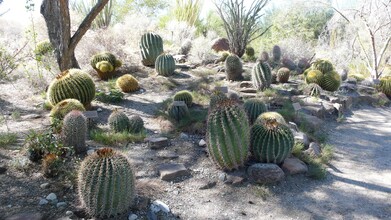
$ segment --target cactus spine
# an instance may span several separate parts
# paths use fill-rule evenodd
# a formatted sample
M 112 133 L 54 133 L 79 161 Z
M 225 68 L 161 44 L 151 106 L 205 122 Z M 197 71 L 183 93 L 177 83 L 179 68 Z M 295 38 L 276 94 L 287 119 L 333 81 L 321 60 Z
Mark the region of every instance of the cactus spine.
M 183 119 L 187 117 L 189 117 L 190 114 L 187 106 L 186 103 L 182 102 L 177 102 L 179 103 L 174 103 L 170 105 L 168 109 L 168 113 L 169 117 L 173 119 L 178 122 Z
M 86 151 L 86 143 L 87 123 L 87 119 L 82 113 L 82 112 L 75 110 L 73 110 L 65 116 L 63 123 L 62 134 L 62 139 L 63 143 L 67 146 L 73 146 L 76 153 L 81 153 Z
M 142 59 L 142 64 L 146 66 L 154 66 L 155 64 L 156 59 L 159 55 L 163 53 L 163 42 L 162 38 L 158 35 L 153 33 L 144 33 L 141 38 L 140 47 Z
M 173 75 L 176 67 L 175 62 L 175 61 L 172 55 L 168 54 L 160 54 L 156 59 L 155 66 L 156 72 L 160 75 L 165 76 L 169 76 Z
M 123 155 L 108 148 L 104 148 L 89 156 L 84 159 L 78 172 L 78 193 L 80 201 L 90 215 L 99 218 L 104 218 L 115 217 L 128 211 L 132 204 L 135 194 L 135 183 L 133 169 L 127 158 Z
M 259 90 L 263 90 L 270 87 L 271 81 L 272 80 L 271 69 L 269 65 L 265 62 L 259 62 L 258 64 L 253 67 L 252 74 L 252 82 L 255 88 Z
M 311 96 L 315 96 L 316 97 L 320 96 L 323 91 L 321 87 L 318 84 L 312 83 L 308 85 L 307 85 L 305 89 L 304 90 L 304 94 Z
M 207 121 L 207 141 L 208 151 L 210 156 L 219 168 L 227 170 L 236 169 L 244 165 L 247 160 L 249 153 L 250 132 L 248 119 L 245 111 L 231 99 L 218 103 L 216 107 L 210 111 Z
M 73 110 L 84 111 L 85 111 L 85 108 L 84 107 L 78 100 L 74 99 L 66 99 L 56 104 L 52 109 L 50 113 L 51 121 L 53 122 L 57 120 L 63 120 L 65 116 L 66 115 Z
M 320 59 L 316 61 L 312 64 L 312 69 L 318 70 L 324 74 L 333 70 L 334 68 L 331 62 L 327 60 L 323 59 Z
M 122 112 L 121 112 L 116 109 L 109 115 L 108 121 L 110 128 L 116 132 L 120 132 L 129 131 L 130 122 L 128 117 Z
M 283 67 L 284 68 L 280 68 L 277 72 L 277 81 L 281 83 L 287 83 L 289 79 L 290 75 L 290 69 Z
M 191 107 L 193 100 L 192 94 L 188 91 L 186 90 L 182 90 L 184 91 L 180 91 L 175 94 L 173 99 L 175 100 L 173 101 L 184 101 L 187 106 L 190 107 Z
M 246 110 L 249 120 L 250 124 L 253 124 L 254 122 L 260 114 L 267 111 L 267 108 L 265 104 L 260 99 L 254 98 L 253 98 L 246 100 L 244 103 L 244 109 Z
M 284 124 L 279 123 L 276 119 L 272 118 L 267 118 L 261 122 L 262 121 L 257 121 L 253 126 L 251 132 L 251 150 L 255 158 L 259 161 L 263 163 L 272 163 L 279 164 L 283 162 L 288 156 L 290 154 L 294 144 L 294 138 L 291 130 Z
M 129 117 L 129 133 L 138 133 L 142 132 L 144 127 L 144 123 L 141 117 L 137 115 L 133 115 Z
M 235 81 L 242 80 L 243 78 L 242 74 L 243 70 L 242 67 L 242 63 L 237 55 L 233 54 L 232 54 L 228 56 L 225 61 L 225 69 L 227 80 L 231 80 Z
M 138 90 L 139 89 L 139 85 L 138 80 L 131 75 L 130 74 L 126 74 L 120 77 L 116 80 L 116 86 L 120 88 L 122 92 L 133 92 Z
M 79 69 L 69 69 L 57 75 L 56 79 L 53 80 L 49 86 L 47 96 L 47 98 L 53 106 L 61 101 L 65 99 L 71 98 L 79 100 L 85 107 L 88 107 L 95 96 L 95 85 L 92 79 L 88 74 L 84 72 Z

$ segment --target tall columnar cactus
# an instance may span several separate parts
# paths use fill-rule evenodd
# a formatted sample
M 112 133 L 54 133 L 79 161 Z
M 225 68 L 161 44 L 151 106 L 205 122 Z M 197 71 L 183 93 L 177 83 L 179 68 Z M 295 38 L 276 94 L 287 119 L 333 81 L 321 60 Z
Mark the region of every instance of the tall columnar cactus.
M 87 123 L 87 119 L 82 113 L 82 112 L 75 110 L 73 110 L 65 116 L 63 123 L 61 138 L 65 146 L 73 146 L 76 153 L 81 153 L 86 151 L 86 145 Z
M 237 169 L 245 164 L 249 155 L 250 131 L 248 119 L 245 111 L 233 100 L 227 100 L 222 102 L 221 102 L 213 109 L 209 113 L 207 121 L 207 141 L 208 151 L 210 156 L 219 168 L 227 170 Z
M 308 84 L 313 83 L 320 84 L 321 80 L 323 76 L 322 72 L 318 70 L 308 70 L 310 71 L 305 71 L 304 74 L 305 82 Z
M 38 42 L 34 51 L 35 55 L 40 56 L 42 56 L 54 51 L 54 47 L 53 46 L 50 42 L 49 40 L 43 40 L 45 41 Z
M 191 107 L 193 101 L 193 97 L 191 93 L 190 92 L 186 90 L 184 90 L 177 92 L 174 96 L 174 101 L 184 101 L 187 106 L 190 107 Z
M 74 99 L 66 99 L 56 104 L 52 109 L 50 113 L 51 121 L 54 122 L 58 120 L 59 121 L 63 120 L 65 116 L 66 115 L 73 110 L 84 111 L 85 111 L 85 108 L 84 107 L 78 100 Z
M 323 91 L 323 90 L 318 84 L 312 83 L 310 84 L 309 84 L 305 87 L 304 92 L 305 95 L 318 97 L 319 96 L 320 96 Z
M 279 164 L 283 162 L 290 154 L 294 144 L 294 137 L 291 130 L 284 124 L 280 123 L 274 118 L 267 118 L 262 121 L 254 123 L 251 130 L 251 151 L 254 157 L 259 161 L 263 163 L 272 163 Z
M 84 72 L 79 69 L 69 69 L 57 75 L 57 77 L 53 80 L 49 86 L 47 94 L 47 98 L 53 106 L 65 99 L 71 98 L 79 100 L 87 109 L 90 105 L 91 101 L 95 98 L 95 85 L 92 79 L 88 74 Z
M 290 75 L 290 69 L 283 67 L 284 68 L 280 68 L 277 72 L 277 81 L 281 83 L 287 83 L 289 79 Z
M 158 35 L 153 33 L 144 33 L 141 38 L 140 47 L 142 59 L 142 64 L 146 66 L 154 66 L 155 64 L 156 59 L 159 55 L 163 53 L 163 42 L 162 38 Z
M 128 132 L 129 130 L 130 123 L 129 119 L 126 115 L 125 113 L 118 111 L 120 110 L 115 109 L 110 115 L 108 119 L 108 121 L 110 128 L 116 132 L 124 132 L 124 131 Z
M 224 101 L 229 99 L 224 93 L 219 90 L 215 90 L 217 91 L 213 91 L 212 96 L 211 94 L 210 99 L 209 108 L 212 109 L 216 106 L 219 102 Z
M 97 54 L 92 57 L 90 63 L 92 67 L 96 70 L 99 76 L 102 80 L 105 80 L 111 77 L 112 77 L 114 70 L 122 65 L 122 62 L 115 57 L 116 56 L 111 53 L 107 52 L 102 52 Z
M 341 82 L 341 78 L 339 74 L 335 71 L 333 70 L 324 74 L 323 75 L 320 82 L 320 85 L 324 90 L 333 92 L 337 90 L 340 86 Z
M 267 107 L 263 101 L 257 98 L 250 98 L 252 99 L 247 99 L 244 103 L 244 108 L 247 113 L 249 119 L 250 125 L 251 123 L 252 125 L 259 115 L 267 111 Z
M 334 70 L 334 68 L 331 62 L 327 60 L 323 59 L 320 59 L 316 61 L 312 64 L 312 69 L 317 70 L 318 70 L 324 74 L 333 70 Z
M 125 155 L 116 152 L 109 148 L 104 148 L 89 156 L 84 159 L 78 172 L 78 195 L 82 205 L 90 215 L 100 219 L 101 218 L 117 217 L 117 215 L 123 214 L 129 210 L 132 206 L 135 194 L 135 182 L 133 169 L 129 161 Z
M 120 77 L 116 80 L 116 86 L 120 88 L 122 92 L 133 92 L 139 90 L 139 84 L 138 80 L 131 75 L 130 74 L 126 74 Z
M 380 78 L 379 90 L 384 93 L 384 94 L 390 98 L 391 98 L 391 76 L 384 76 Z
M 254 57 L 255 53 L 255 51 L 253 47 L 248 46 L 247 48 L 246 46 L 245 52 L 246 56 L 250 57 Z
M 143 119 L 139 116 L 137 115 L 133 115 L 129 117 L 129 133 L 139 133 L 143 131 L 144 125 Z
M 169 76 L 173 75 L 176 67 L 175 62 L 175 61 L 172 55 L 168 54 L 161 54 L 156 58 L 155 67 L 156 72 L 160 75 L 165 76 Z
M 228 56 L 225 61 L 225 68 L 226 76 L 227 80 L 231 80 L 236 81 L 243 80 L 242 71 L 243 73 L 242 63 L 240 59 L 237 55 L 233 54 L 232 54 Z
M 280 62 L 281 58 L 281 48 L 277 45 L 275 45 L 272 50 L 273 57 L 272 55 L 273 62 Z
M 169 117 L 173 119 L 178 122 L 183 119 L 190 116 L 190 114 L 187 106 L 186 103 L 182 102 L 184 104 L 181 104 L 181 102 L 173 102 L 168 108 L 168 113 Z
M 255 88 L 259 90 L 263 90 L 270 87 L 271 81 L 272 80 L 271 69 L 269 65 L 265 62 L 261 62 L 257 63 L 253 68 L 251 78 L 252 78 L 252 82 Z
M 285 57 L 286 58 L 283 58 L 281 62 L 282 62 L 283 67 L 285 67 L 292 71 L 296 70 L 297 69 L 297 65 L 290 59 Z

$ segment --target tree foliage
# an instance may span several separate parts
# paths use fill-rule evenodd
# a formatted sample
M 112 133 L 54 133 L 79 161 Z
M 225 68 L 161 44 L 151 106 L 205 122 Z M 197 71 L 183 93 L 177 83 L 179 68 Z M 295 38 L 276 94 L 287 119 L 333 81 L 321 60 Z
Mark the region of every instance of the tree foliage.
M 113 19 L 114 11 L 114 6 L 116 3 L 117 5 L 116 0 L 110 0 L 106 6 L 104 8 L 97 16 L 94 20 L 92 24 L 92 28 L 96 29 L 97 28 L 107 28 L 111 23 Z M 98 0 L 80 1 L 74 0 L 71 4 L 71 8 L 80 14 L 84 16 L 84 17 L 88 15 L 94 5 L 95 6 L 98 2 Z

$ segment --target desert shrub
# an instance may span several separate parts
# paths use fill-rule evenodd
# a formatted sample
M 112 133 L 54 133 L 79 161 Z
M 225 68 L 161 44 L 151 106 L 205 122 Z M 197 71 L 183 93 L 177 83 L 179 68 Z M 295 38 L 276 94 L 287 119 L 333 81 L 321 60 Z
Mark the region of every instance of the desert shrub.
M 192 62 L 199 63 L 203 61 L 204 60 L 213 60 L 218 57 L 211 49 L 211 44 L 213 40 L 214 39 L 218 37 L 214 31 L 208 31 L 207 35 L 206 37 L 202 36 L 196 37 L 193 41 L 193 45 L 191 50 L 190 53 L 189 61 Z
M 0 146 L 2 147 L 6 147 L 16 143 L 17 141 L 17 134 L 9 132 L 0 132 Z

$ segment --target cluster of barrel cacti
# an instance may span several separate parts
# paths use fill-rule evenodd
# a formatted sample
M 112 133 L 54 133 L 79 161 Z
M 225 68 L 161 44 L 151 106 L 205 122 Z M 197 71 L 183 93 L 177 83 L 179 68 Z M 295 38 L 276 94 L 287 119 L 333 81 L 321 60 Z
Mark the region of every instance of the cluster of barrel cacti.
M 311 83 L 315 83 L 319 85 L 323 90 L 330 91 L 332 92 L 338 90 L 339 87 L 341 83 L 341 78 L 340 76 L 335 70 L 332 63 L 330 61 L 323 59 L 319 59 L 312 64 L 311 67 L 304 72 L 305 81 L 309 84 Z
M 114 109 L 112 113 L 110 115 L 108 119 L 109 126 L 112 131 L 117 132 L 121 132 L 138 133 L 142 131 L 144 127 L 144 123 L 141 117 L 134 115 L 129 118 L 124 112 L 117 110 L 119 109 Z
M 116 86 L 120 88 L 122 92 L 133 92 L 139 90 L 139 84 L 138 80 L 131 75 L 130 74 L 126 74 L 120 77 L 116 80 Z
M 115 57 L 116 56 L 111 53 L 107 52 L 102 52 L 97 54 L 92 57 L 90 63 L 92 67 L 96 70 L 99 76 L 102 80 L 107 80 L 107 79 L 112 77 L 115 70 L 122 65 L 122 62 Z

